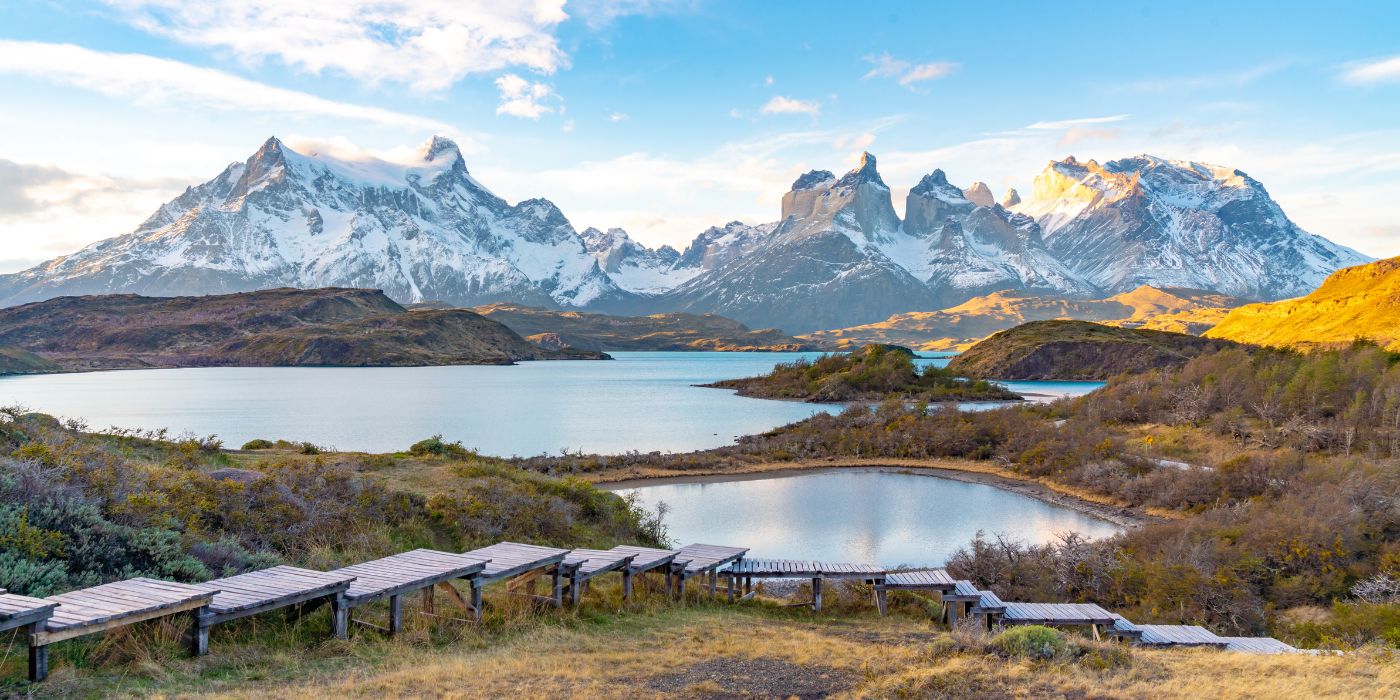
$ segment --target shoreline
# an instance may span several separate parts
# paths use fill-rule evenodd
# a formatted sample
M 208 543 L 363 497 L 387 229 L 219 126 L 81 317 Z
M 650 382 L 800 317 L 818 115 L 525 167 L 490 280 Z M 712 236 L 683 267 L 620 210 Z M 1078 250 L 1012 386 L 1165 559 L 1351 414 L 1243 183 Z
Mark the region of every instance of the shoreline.
M 1069 488 L 1026 477 L 975 462 L 960 460 L 832 459 L 818 462 L 764 463 L 749 465 L 733 470 L 697 470 L 682 472 L 656 470 L 646 473 L 600 475 L 598 480 L 589 479 L 599 488 L 613 492 L 650 485 L 760 480 L 804 473 L 817 473 L 841 470 L 859 470 L 872 473 L 905 473 L 985 485 L 1016 493 L 1109 522 L 1125 529 L 1135 529 L 1152 522 L 1161 522 L 1163 518 L 1128 508 L 1109 500 L 1075 492 Z

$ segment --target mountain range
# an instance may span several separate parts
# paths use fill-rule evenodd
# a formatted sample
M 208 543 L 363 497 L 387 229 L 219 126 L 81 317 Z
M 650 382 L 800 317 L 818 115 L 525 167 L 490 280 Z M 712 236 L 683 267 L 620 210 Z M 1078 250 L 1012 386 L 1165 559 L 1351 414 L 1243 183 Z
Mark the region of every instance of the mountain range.
M 279 287 L 377 287 L 399 303 L 435 301 L 457 306 L 503 303 L 627 314 L 674 312 L 722 314 L 750 326 L 800 333 L 880 322 L 896 314 L 944 309 L 996 291 L 1095 300 L 1144 286 L 1199 290 L 1254 300 L 1273 300 L 1307 293 L 1334 270 L 1371 260 L 1294 225 L 1258 182 L 1237 170 L 1143 155 L 1104 163 L 1069 158 L 1048 164 L 1026 199 L 1012 190 L 998 203 L 982 182 L 960 189 L 935 169 L 908 191 L 902 220 L 871 154 L 842 176 L 818 169 L 799 176 L 782 200 L 779 221 L 754 226 L 736 221 L 701 232 L 684 250 L 645 247 L 620 229 L 577 231 L 559 208 L 544 198 L 510 204 L 473 178 L 453 141 L 435 136 L 407 163 L 298 152 L 272 137 L 250 157 L 166 203 L 134 231 L 0 279 L 0 306 L 77 294 L 132 293 L 163 296 L 236 292 Z

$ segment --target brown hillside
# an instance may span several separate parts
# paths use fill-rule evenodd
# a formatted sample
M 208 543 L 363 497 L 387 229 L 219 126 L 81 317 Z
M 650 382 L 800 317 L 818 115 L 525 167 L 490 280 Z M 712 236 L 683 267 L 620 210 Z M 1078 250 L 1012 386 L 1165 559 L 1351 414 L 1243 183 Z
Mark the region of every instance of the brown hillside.
M 0 344 L 25 349 L 67 370 L 205 366 L 273 366 L 296 365 L 378 366 L 461 364 L 504 364 L 519 360 L 602 357 L 598 353 L 546 350 L 529 343 L 503 325 L 466 310 L 409 312 L 377 290 L 328 288 L 311 290 L 283 289 L 198 297 L 146 297 L 135 295 L 104 295 L 60 298 L 0 310 Z
M 477 306 L 473 311 L 504 324 L 521 335 L 581 349 L 608 351 L 664 351 L 687 350 L 736 351 L 809 351 L 821 349 L 818 344 L 789 336 L 776 329 L 752 330 L 737 321 L 713 314 L 664 313 L 631 317 L 569 311 L 559 311 L 506 303 Z
M 1122 328 L 1080 321 L 1053 320 L 1028 323 L 993 335 L 953 359 L 947 370 L 969 377 L 1010 380 L 1105 380 L 1126 372 L 1179 367 L 1192 357 L 1235 345 L 1228 341 L 1210 340 L 1188 335 L 1149 330 Z

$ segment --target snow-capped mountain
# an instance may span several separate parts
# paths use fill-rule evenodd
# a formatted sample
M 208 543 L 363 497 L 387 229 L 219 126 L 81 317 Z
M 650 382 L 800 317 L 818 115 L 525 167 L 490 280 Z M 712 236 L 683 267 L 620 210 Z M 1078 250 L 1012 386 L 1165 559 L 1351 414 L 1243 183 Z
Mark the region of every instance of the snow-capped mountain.
M 923 245 L 895 258 L 924 281 L 948 307 L 977 296 L 1001 290 L 1016 290 L 1082 297 L 1095 295 L 1097 290 L 1052 256 L 1042 240 L 1039 226 L 1028 216 L 1012 213 L 994 202 L 990 190 L 980 182 L 963 191 L 948 183 L 942 170 L 935 170 L 910 190 L 906 200 L 904 232 Z
M 480 185 L 469 173 L 457 146 L 447 138 L 433 137 L 410 163 L 343 159 L 320 153 L 298 153 L 272 137 L 245 163 L 233 163 L 211 181 L 188 190 L 159 209 L 132 233 L 98 242 L 79 251 L 16 274 L 0 277 L 0 304 L 13 304 L 67 294 L 131 292 L 153 295 L 205 294 L 279 287 L 374 287 L 401 302 L 436 300 L 462 305 L 509 301 L 549 306 L 598 308 L 630 297 L 604 272 L 562 212 L 546 199 L 530 199 L 513 206 Z
M 1239 170 L 1143 155 L 1099 164 L 1094 161 L 1080 162 L 1072 157 L 1051 164 L 1035 179 L 1032 195 L 1011 209 L 1034 218 L 1040 225 L 1048 249 L 1078 275 L 1108 293 L 1127 291 L 1142 285 L 1210 290 L 1251 299 L 1278 299 L 1309 293 L 1336 269 L 1371 261 L 1366 255 L 1306 232 L 1290 221 L 1260 183 Z
M 1045 247 L 1036 221 L 998 206 L 986 184 L 976 183 L 964 191 L 948 183 L 943 172 L 935 170 L 910 191 L 902 223 L 893 208 L 890 190 L 879 175 L 875 158 L 866 152 L 857 167 L 839 179 L 827 171 L 812 171 L 798 178 L 783 199 L 781 221 L 758 248 L 698 276 L 676 289 L 666 300 L 670 307 L 723 314 L 752 325 L 772 325 L 793 333 L 883 320 L 893 313 L 943 308 L 992 291 L 1015 289 L 1076 296 L 1094 295 L 1098 291 L 1054 258 Z
M 875 158 L 867 153 L 858 167 L 839 179 L 827 171 L 812 171 L 798 178 L 782 201 L 782 220 L 759 248 L 717 266 L 678 287 L 664 299 L 672 309 L 719 313 L 755 327 L 777 327 L 789 332 L 840 327 L 876 320 L 913 308 L 935 308 L 936 299 L 930 288 L 884 252 L 884 248 L 900 248 L 904 238 L 890 200 L 890 191 L 877 172 Z
M 598 262 L 603 271 L 623 290 L 645 294 L 658 294 L 673 288 L 699 272 L 674 269 L 681 255 L 675 248 L 664 245 L 656 249 L 651 249 L 631 239 L 622 228 L 611 228 L 605 231 L 590 227 L 580 233 L 586 249 Z

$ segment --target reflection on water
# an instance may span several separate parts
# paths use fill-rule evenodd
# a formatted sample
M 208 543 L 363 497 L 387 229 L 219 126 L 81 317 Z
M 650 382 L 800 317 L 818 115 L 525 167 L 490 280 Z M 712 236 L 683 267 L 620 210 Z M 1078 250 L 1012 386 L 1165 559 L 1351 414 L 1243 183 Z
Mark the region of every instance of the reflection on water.
M 750 547 L 752 556 L 874 563 L 890 567 L 900 565 L 940 565 L 958 548 L 967 544 L 979 530 L 991 535 L 1003 533 L 1015 539 L 1036 543 L 1050 542 L 1057 533 L 1074 531 L 1093 538 L 1116 534 L 1118 526 L 1077 512 L 994 487 L 915 474 L 845 469 L 711 483 L 666 483 L 629 488 L 619 492 L 636 494 L 649 509 L 665 502 L 668 508 L 665 521 L 673 538 L 681 544 L 696 542 Z

